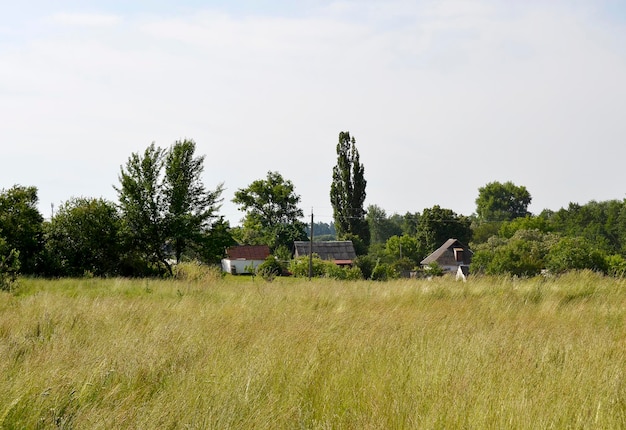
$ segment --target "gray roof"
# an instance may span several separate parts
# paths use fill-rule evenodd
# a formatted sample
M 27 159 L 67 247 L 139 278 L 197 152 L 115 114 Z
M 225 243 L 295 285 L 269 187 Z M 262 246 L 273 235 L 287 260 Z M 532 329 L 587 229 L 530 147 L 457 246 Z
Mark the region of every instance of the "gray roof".
M 440 264 L 455 263 L 454 255 L 451 250 L 455 248 L 460 248 L 468 252 L 463 252 L 463 264 L 471 264 L 472 251 L 465 245 L 456 239 L 450 238 L 445 243 L 423 260 L 421 262 L 422 265 L 427 265 L 433 262 L 437 262 Z
M 339 260 L 354 260 L 356 255 L 352 241 L 313 241 L 312 248 L 313 253 L 318 255 L 323 260 L 330 260 L 334 261 Z M 295 251 L 295 257 L 307 256 L 309 255 L 310 243 L 309 241 L 294 241 Z

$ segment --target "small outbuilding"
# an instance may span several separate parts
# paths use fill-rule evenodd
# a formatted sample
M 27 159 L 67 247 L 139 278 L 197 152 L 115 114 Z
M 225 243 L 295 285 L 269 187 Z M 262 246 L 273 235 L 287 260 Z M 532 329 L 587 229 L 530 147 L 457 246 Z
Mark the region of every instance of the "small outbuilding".
M 456 274 L 457 279 L 465 279 L 469 273 L 469 267 L 471 263 L 473 252 L 465 245 L 456 239 L 450 238 L 445 243 L 423 260 L 420 262 L 423 267 L 435 262 L 447 273 L 451 273 Z
M 265 245 L 240 245 L 227 248 L 226 253 L 226 257 L 221 262 L 223 271 L 232 274 L 249 274 L 254 272 L 259 265 L 263 263 L 270 254 L 269 246 Z
M 312 250 L 313 254 L 317 254 L 321 259 L 331 261 L 340 266 L 352 266 L 356 257 L 356 253 L 352 241 L 314 241 L 312 244 Z M 294 241 L 294 247 L 295 251 L 293 256 L 296 258 L 310 255 L 311 249 L 311 241 Z

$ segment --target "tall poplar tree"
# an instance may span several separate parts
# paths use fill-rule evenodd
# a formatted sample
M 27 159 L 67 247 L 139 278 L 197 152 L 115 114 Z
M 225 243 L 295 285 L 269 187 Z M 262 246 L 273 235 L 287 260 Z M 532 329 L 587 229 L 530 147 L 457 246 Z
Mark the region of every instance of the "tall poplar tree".
M 366 197 L 366 181 L 364 177 L 364 168 L 360 161 L 355 139 L 347 132 L 339 132 L 339 140 L 336 148 L 337 154 L 337 163 L 333 170 L 330 198 L 333 209 L 333 216 L 338 239 L 351 239 L 360 243 L 354 243 L 358 253 L 366 253 L 370 240 L 369 226 L 365 216 L 364 202 Z

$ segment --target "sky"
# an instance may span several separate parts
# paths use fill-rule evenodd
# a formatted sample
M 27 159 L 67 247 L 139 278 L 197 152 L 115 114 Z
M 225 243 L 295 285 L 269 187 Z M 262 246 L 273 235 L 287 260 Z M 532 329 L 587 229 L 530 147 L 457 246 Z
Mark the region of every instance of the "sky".
M 235 192 L 275 170 L 293 183 L 306 218 L 313 212 L 317 222 L 332 222 L 329 194 L 339 132 L 348 130 L 355 139 L 367 182 L 365 206 L 378 205 L 389 215 L 416 212 L 438 205 L 464 215 L 474 214 L 479 188 L 495 180 L 527 187 L 533 199 L 529 211 L 557 210 L 570 204 L 626 198 L 626 2 L 614 0 L 522 0 L 337 0 L 220 0 L 138 0 L 134 1 L 0 0 L 0 190 L 17 184 L 37 187 L 42 215 L 48 219 L 52 210 L 73 197 L 100 197 L 116 202 L 119 171 L 133 152 L 141 152 L 153 142 L 164 149 L 180 139 L 194 139 L 198 155 L 205 156 L 203 183 L 211 190 L 224 183 L 220 213 L 236 226 L 244 215 L 231 201 Z

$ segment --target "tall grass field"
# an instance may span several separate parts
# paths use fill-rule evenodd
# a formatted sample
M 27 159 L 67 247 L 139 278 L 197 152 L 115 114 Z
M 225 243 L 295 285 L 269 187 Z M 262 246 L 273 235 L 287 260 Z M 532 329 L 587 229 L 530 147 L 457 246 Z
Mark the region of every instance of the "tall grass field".
M 469 429 L 626 428 L 626 281 L 583 272 L 552 279 L 471 278 L 465 283 L 446 278 L 427 280 L 406 279 L 383 283 L 278 278 L 271 282 L 249 277 L 193 277 L 175 280 L 81 279 L 42 280 L 22 279 L 14 293 L 0 293 L 0 429 L 74 428 L 79 429 Z

